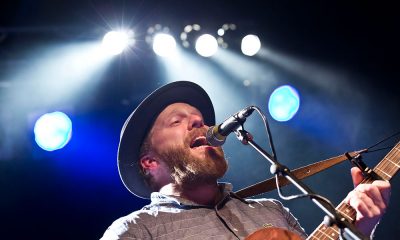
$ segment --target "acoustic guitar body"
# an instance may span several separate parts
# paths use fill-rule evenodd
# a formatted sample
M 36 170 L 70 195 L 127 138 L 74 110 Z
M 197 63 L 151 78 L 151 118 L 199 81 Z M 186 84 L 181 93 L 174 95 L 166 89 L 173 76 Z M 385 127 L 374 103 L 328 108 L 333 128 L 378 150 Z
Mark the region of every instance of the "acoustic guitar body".
M 247 240 L 302 240 L 302 238 L 298 235 L 285 229 L 273 227 L 268 227 L 270 228 L 264 228 L 256 231 L 249 235 L 246 239 Z

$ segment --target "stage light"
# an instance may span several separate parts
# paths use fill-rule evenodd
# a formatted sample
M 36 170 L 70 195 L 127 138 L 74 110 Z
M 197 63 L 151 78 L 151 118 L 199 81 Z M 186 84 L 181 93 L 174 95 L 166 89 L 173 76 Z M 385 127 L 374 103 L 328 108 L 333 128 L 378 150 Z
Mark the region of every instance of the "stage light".
M 201 26 L 197 24 L 193 24 L 191 25 L 186 25 L 180 35 L 180 40 L 182 41 L 182 45 L 183 47 L 188 48 L 194 45 L 192 42 L 192 39 L 194 35 L 198 35 L 200 33 L 201 27 Z
M 229 46 L 228 42 L 233 39 L 231 37 L 232 33 L 236 31 L 237 27 L 236 24 L 230 23 L 226 23 L 222 25 L 217 31 L 218 36 L 217 41 L 220 47 L 224 49 L 227 49 Z M 226 35 L 231 36 L 227 38 L 229 39 L 226 39 Z
M 281 122 L 291 120 L 297 112 L 299 108 L 300 103 L 300 99 L 298 94 L 296 90 L 292 87 L 288 85 L 284 85 L 274 90 L 269 99 L 268 107 L 271 115 L 274 119 Z
M 117 55 L 121 53 L 130 43 L 133 43 L 133 39 L 131 37 L 132 33 L 131 32 L 121 31 L 110 31 L 105 35 L 103 39 L 102 44 L 104 50 L 111 55 Z
M 154 36 L 153 43 L 153 49 L 156 54 L 162 57 L 166 57 L 171 56 L 176 52 L 176 42 L 175 40 L 171 35 L 163 33 L 159 33 Z
M 203 56 L 204 57 L 210 57 L 216 53 L 218 49 L 218 43 L 216 39 L 212 35 L 208 34 L 202 34 L 197 40 L 195 46 L 195 48 L 199 55 Z
M 251 34 L 246 36 L 242 39 L 241 46 L 242 53 L 248 56 L 252 56 L 256 54 L 260 49 L 261 48 L 261 44 L 260 39 L 255 35 L 251 35 Z
M 54 112 L 45 114 L 38 119 L 35 124 L 34 129 L 35 140 L 38 145 L 43 149 L 47 151 L 52 151 L 63 148 L 69 141 L 71 137 L 72 131 L 72 123 L 68 116 L 61 112 Z

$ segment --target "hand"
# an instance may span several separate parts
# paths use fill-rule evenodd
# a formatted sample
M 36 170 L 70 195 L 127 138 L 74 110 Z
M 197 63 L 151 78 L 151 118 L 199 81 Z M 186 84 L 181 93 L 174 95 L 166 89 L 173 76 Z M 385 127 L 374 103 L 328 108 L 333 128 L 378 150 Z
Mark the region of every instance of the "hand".
M 360 169 L 354 166 L 351 170 L 351 173 L 355 189 L 349 193 L 344 201 L 355 209 L 357 213 L 355 225 L 361 232 L 367 236 L 370 236 L 374 228 L 381 218 L 385 212 L 389 202 L 390 195 L 390 191 L 391 187 L 389 182 L 378 180 L 370 184 L 359 184 L 363 180 L 363 176 Z

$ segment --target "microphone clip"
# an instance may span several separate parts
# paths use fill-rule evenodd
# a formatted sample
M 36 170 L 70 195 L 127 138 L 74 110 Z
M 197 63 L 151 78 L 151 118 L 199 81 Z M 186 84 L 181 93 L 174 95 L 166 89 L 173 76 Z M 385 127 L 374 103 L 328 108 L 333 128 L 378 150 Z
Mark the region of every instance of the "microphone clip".
M 235 131 L 235 134 L 239 141 L 244 145 L 248 145 L 250 140 L 251 141 L 253 140 L 253 136 L 250 133 L 243 129 L 243 126 L 239 126 Z
M 245 108 L 234 114 L 222 122 L 221 124 L 213 126 L 208 129 L 206 133 L 206 138 L 208 143 L 213 146 L 220 146 L 224 144 L 227 137 L 230 133 L 235 132 L 238 137 L 240 136 L 239 131 L 244 130 L 243 125 L 246 120 L 246 118 L 250 116 L 254 110 L 254 105 L 249 107 Z

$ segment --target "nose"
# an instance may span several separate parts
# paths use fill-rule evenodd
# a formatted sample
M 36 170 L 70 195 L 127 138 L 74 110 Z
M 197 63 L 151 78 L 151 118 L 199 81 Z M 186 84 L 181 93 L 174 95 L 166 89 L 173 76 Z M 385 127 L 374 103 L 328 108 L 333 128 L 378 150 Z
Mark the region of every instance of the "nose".
M 192 130 L 194 128 L 200 128 L 204 126 L 203 118 L 200 116 L 196 114 L 192 114 L 190 117 L 188 126 L 188 130 Z

